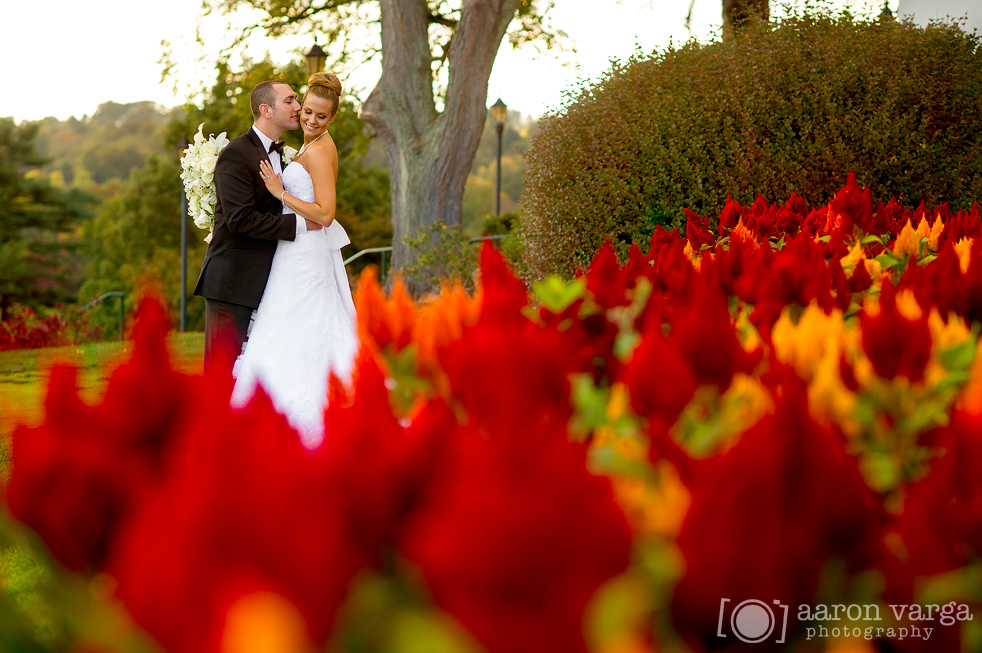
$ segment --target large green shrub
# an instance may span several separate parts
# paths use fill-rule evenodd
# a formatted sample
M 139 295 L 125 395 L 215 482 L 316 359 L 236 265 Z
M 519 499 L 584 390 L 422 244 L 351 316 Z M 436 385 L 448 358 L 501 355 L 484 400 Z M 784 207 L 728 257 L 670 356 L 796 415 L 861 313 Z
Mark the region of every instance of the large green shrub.
M 921 28 L 906 22 L 859 20 L 847 14 L 800 15 L 747 30 L 735 39 L 703 45 L 694 42 L 615 64 L 598 82 L 586 88 L 556 114 L 545 117 L 527 155 L 526 190 L 523 201 L 526 260 L 533 276 L 556 272 L 567 275 L 585 266 L 605 239 L 612 239 L 624 252 L 631 241 L 645 243 L 657 223 L 684 224 L 682 208 L 715 218 L 729 196 L 748 205 L 760 194 L 773 202 L 797 193 L 813 206 L 828 202 L 852 172 L 879 197 L 895 197 L 908 204 L 949 202 L 953 207 L 970 207 L 982 192 L 982 55 L 979 37 L 950 24 Z

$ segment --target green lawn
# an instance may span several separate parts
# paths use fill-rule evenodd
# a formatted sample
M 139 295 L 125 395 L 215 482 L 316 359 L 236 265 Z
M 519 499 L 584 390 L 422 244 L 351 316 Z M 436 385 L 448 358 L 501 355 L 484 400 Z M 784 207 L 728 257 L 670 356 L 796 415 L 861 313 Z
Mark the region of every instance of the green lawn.
M 130 623 L 119 607 L 102 600 L 93 600 L 91 588 L 80 580 L 59 573 L 37 538 L 14 522 L 4 508 L 0 508 L 0 651 L 62 651 L 79 635 L 106 651 L 157 651 Z M 80 346 L 0 352 L 0 495 L 10 472 L 9 437 L 17 423 L 35 424 L 44 419 L 43 406 L 48 366 L 57 361 L 72 362 L 80 367 L 79 382 L 85 401 L 96 402 L 103 391 L 108 373 L 117 362 L 125 360 L 132 346 L 129 342 L 107 342 Z M 202 367 L 203 333 L 171 334 L 169 341 L 173 364 L 180 371 L 199 374 Z
M 80 385 L 87 400 L 96 400 L 103 389 L 108 370 L 119 360 L 124 360 L 132 345 L 128 342 L 104 342 L 86 345 L 29 350 L 17 350 L 0 352 L 0 434 L 7 433 L 13 421 L 27 421 L 32 423 L 42 418 L 42 408 L 48 367 L 54 362 L 67 361 L 80 366 Z M 196 373 L 201 371 L 203 352 L 203 333 L 171 334 L 169 341 L 175 367 L 183 371 Z

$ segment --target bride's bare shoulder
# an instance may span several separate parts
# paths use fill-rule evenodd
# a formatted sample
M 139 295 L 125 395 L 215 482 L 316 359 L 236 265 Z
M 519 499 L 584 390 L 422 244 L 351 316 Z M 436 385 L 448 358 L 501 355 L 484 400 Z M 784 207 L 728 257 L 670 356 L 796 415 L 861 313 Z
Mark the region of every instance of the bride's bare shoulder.
M 330 134 L 326 134 L 310 146 L 304 154 L 306 160 L 311 166 L 318 167 L 326 166 L 336 168 L 338 157 L 337 148 Z

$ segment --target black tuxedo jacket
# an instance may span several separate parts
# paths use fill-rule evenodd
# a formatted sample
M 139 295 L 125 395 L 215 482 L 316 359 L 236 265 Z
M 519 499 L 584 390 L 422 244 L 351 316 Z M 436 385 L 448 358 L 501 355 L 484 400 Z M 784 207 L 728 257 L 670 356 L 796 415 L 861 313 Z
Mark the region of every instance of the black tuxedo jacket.
M 217 196 L 213 235 L 206 252 L 194 294 L 208 299 L 257 308 L 264 292 L 278 240 L 295 240 L 297 223 L 294 214 L 283 215 L 280 200 L 269 193 L 260 176 L 260 161 L 269 159 L 256 132 L 251 127 L 247 133 L 231 141 L 219 155 L 214 174 Z

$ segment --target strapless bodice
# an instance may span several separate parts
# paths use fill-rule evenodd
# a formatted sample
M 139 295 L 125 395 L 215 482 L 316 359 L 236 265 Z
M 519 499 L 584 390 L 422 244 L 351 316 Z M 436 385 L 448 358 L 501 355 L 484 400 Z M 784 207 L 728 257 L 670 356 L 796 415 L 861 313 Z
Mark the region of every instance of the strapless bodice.
M 300 163 L 292 162 L 283 170 L 281 179 L 285 190 L 302 201 L 309 202 L 313 202 L 315 197 L 313 182 L 311 177 L 304 167 Z M 292 214 L 296 212 L 288 207 L 284 206 L 284 213 Z
M 283 171 L 281 177 L 285 190 L 295 197 L 303 201 L 313 203 L 315 198 L 313 181 L 306 169 L 299 162 L 290 162 Z M 345 231 L 338 221 L 334 220 L 330 226 L 313 233 L 319 233 L 328 239 L 330 249 L 339 249 L 351 243 Z M 283 214 L 295 214 L 295 211 L 284 204 L 283 209 Z

